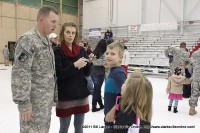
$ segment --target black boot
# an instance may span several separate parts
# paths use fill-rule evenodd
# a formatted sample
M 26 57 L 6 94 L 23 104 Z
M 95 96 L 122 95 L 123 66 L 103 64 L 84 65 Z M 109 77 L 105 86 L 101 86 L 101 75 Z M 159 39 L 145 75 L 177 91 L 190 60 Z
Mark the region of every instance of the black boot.
M 178 112 L 177 107 L 174 107 L 174 111 L 172 112 L 177 113 Z
M 171 106 L 168 106 L 168 111 L 171 111 Z
M 100 108 L 93 107 L 92 110 L 92 112 L 95 112 L 100 111 Z
M 95 112 L 100 111 L 100 108 L 97 108 L 95 103 L 92 103 L 92 112 Z
M 98 103 L 100 107 L 100 109 L 104 109 L 104 106 L 102 102 L 102 99 L 100 99 L 99 98 Z

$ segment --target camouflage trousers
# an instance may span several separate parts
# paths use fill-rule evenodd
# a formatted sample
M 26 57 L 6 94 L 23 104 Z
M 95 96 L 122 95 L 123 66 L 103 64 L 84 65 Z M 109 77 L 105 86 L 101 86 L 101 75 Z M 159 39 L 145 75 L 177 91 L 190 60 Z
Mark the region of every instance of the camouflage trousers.
M 197 106 L 198 100 L 198 99 L 200 96 L 200 81 L 194 80 L 193 79 L 191 86 L 192 84 L 192 88 L 191 91 L 192 89 L 191 96 L 189 101 L 189 105 L 192 106 Z
M 20 120 L 20 133 L 47 133 L 49 132 L 51 117 L 51 115 L 49 115 L 48 118 L 40 117 L 40 118 L 38 117 L 34 118 L 33 116 L 30 121 L 27 122 L 23 121 Z

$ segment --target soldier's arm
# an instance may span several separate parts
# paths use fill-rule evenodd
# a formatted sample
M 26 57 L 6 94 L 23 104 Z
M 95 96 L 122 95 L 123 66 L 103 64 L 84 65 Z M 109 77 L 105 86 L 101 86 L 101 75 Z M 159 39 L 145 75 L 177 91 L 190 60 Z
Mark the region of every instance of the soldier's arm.
M 164 50 L 164 53 L 166 57 L 169 57 L 169 55 L 173 56 L 173 54 L 175 47 L 168 47 L 168 48 Z
M 103 66 L 105 63 L 105 58 L 104 60 L 105 54 L 103 54 L 100 58 L 94 61 L 93 64 L 95 66 Z
M 33 43 L 31 40 L 26 37 L 21 37 L 17 43 L 17 46 L 15 50 L 15 63 L 12 69 L 11 80 L 11 85 L 13 100 L 17 105 L 18 103 L 18 108 L 20 112 L 30 110 L 32 107 L 30 100 L 31 84 L 31 69 L 34 56 L 34 48 L 30 46 L 32 45 L 29 43 Z
M 196 63 L 195 59 L 196 61 L 195 57 L 196 59 L 195 54 L 196 53 L 193 53 L 190 59 L 189 63 L 190 67 L 189 71 L 191 74 L 192 75 L 193 74 L 193 70 L 195 66 L 195 61 Z
M 164 50 L 164 53 L 167 58 L 169 55 L 169 51 L 168 48 Z
M 173 56 L 178 49 L 179 48 L 174 47 L 170 47 L 168 48 L 169 50 L 169 54 Z

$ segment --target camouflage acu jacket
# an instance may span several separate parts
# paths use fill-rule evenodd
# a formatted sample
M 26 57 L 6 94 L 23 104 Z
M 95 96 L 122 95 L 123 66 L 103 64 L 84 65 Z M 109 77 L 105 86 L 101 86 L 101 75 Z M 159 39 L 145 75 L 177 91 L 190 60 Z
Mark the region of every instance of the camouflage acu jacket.
M 184 74 L 184 67 L 186 62 L 189 62 L 189 53 L 182 49 L 174 47 L 170 47 L 163 52 L 165 52 L 165 56 L 168 57 L 169 57 L 169 55 L 173 56 L 173 59 L 171 63 L 170 62 L 170 67 L 176 68 L 177 66 L 181 67 L 183 71 L 182 71 Z
M 51 44 L 50 43 L 47 39 L 41 36 L 40 36 L 39 32 L 36 31 L 36 29 L 32 29 L 23 35 L 18 39 L 16 43 L 17 45 L 15 51 L 15 62 L 13 67 L 12 70 L 11 85 L 13 97 L 13 101 L 17 104 L 18 104 L 19 111 L 24 111 L 29 109 L 33 106 L 41 106 L 46 107 L 51 105 L 53 101 L 57 99 L 57 92 L 55 82 L 55 62 L 54 55 Z

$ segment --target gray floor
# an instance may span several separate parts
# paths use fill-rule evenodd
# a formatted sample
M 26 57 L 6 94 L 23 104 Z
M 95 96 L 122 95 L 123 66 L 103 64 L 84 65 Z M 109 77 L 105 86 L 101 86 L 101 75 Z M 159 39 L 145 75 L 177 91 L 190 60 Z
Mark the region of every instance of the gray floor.
M 149 78 L 153 86 L 154 91 L 153 102 L 153 115 L 151 133 L 161 133 L 167 131 L 170 133 L 199 133 L 200 129 L 200 107 L 197 107 L 198 114 L 194 116 L 189 116 L 188 113 L 189 108 L 188 103 L 188 99 L 184 99 L 179 102 L 178 113 L 176 114 L 167 111 L 168 102 L 167 95 L 165 92 L 165 90 L 167 83 L 167 79 L 155 78 Z M 10 85 L 11 73 L 11 66 L 7 67 L 0 65 L 0 133 L 19 133 L 19 128 L 18 111 L 16 105 L 12 101 L 11 89 Z M 86 133 L 102 133 L 104 129 L 100 127 L 104 125 L 104 120 L 103 110 L 95 113 L 90 112 L 86 114 L 85 118 L 84 131 Z M 50 133 L 58 133 L 59 127 L 59 121 L 55 114 L 55 108 L 53 108 L 52 113 L 52 119 L 51 124 Z M 73 126 L 73 121 L 69 129 L 69 133 L 74 133 Z M 161 126 L 171 126 L 171 128 L 161 128 Z M 89 98 L 91 104 L 91 95 Z M 174 127 L 178 125 L 180 127 Z M 187 127 L 191 125 L 191 128 Z

